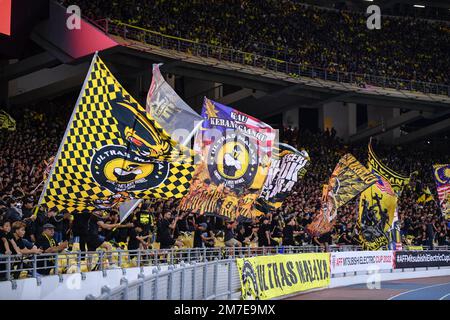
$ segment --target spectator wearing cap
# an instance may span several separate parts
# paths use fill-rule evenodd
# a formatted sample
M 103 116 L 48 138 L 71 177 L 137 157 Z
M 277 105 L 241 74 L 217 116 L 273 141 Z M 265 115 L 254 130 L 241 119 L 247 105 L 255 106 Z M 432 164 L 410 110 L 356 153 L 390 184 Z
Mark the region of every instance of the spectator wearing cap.
M 62 251 L 68 247 L 68 241 L 61 242 L 59 245 L 54 237 L 55 233 L 55 226 L 49 223 L 45 223 L 43 227 L 43 232 L 38 238 L 36 244 L 37 247 L 42 250 L 43 253 L 47 254 L 58 253 Z M 49 256 L 39 258 L 37 263 L 38 273 L 44 275 L 48 275 L 55 264 L 54 258 Z
M 194 248 L 199 248 L 210 247 L 214 246 L 214 237 L 211 236 L 208 232 L 208 224 L 204 222 L 202 222 L 195 226 L 193 245 Z

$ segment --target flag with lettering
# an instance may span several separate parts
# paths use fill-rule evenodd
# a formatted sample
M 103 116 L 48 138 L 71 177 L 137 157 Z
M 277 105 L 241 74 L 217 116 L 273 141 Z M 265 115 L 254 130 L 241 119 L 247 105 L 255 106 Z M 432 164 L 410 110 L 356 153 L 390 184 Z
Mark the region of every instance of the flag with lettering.
M 201 124 L 204 119 L 179 97 L 175 91 L 165 80 L 161 74 L 158 64 L 154 64 L 152 82 L 147 96 L 146 109 L 152 118 L 173 138 L 183 144 L 187 143 L 186 139 L 190 139 L 191 135 Z
M 272 159 L 267 178 L 261 193 L 254 205 L 254 215 L 257 216 L 273 211 L 281 207 L 284 200 L 289 194 L 294 186 L 306 173 L 307 167 L 310 163 L 310 159 L 308 153 L 304 150 L 300 151 L 289 145 L 280 142 L 274 149 Z
M 374 172 L 381 176 L 388 181 L 391 186 L 398 196 L 400 196 L 402 191 L 405 186 L 409 184 L 410 177 L 400 174 L 396 172 L 383 163 L 377 156 L 374 151 L 372 147 L 371 141 L 370 139 L 368 146 L 368 166 L 369 170 Z
M 196 150 L 200 150 L 202 159 L 198 164 L 189 192 L 181 201 L 179 209 L 204 214 L 215 214 L 232 220 L 240 216 L 249 218 L 252 214 L 252 206 L 259 195 L 266 179 L 270 164 L 275 136 L 275 130 L 263 122 L 242 112 L 205 98 L 202 114 L 204 119 L 202 127 L 196 138 Z
M 87 76 L 81 91 L 39 202 L 51 208 L 65 209 L 70 212 L 112 208 L 132 199 L 171 198 L 179 198 L 186 194 L 195 168 L 192 162 L 193 153 L 175 142 L 170 136 L 123 88 L 96 53 L 93 59 Z
M 331 231 L 334 224 L 334 219 L 337 215 L 337 209 L 345 204 L 375 183 L 378 179 L 351 154 L 346 154 L 340 159 L 331 176 L 329 182 L 323 190 L 320 213 L 314 216 L 312 221 L 307 227 L 307 232 L 313 236 L 317 236 Z

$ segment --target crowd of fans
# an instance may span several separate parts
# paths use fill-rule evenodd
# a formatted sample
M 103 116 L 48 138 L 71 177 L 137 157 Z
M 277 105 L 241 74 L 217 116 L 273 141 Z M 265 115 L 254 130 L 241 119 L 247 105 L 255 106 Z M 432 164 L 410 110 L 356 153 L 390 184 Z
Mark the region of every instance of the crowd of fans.
M 55 155 L 68 119 L 72 97 L 47 102 L 11 113 L 17 123 L 16 131 L 2 131 L 0 138 L 0 254 L 21 254 L 54 253 L 72 249 L 75 242 L 81 251 L 94 251 L 99 248 L 109 251 L 114 247 L 125 247 L 131 250 L 156 248 L 163 249 L 176 247 L 259 246 L 300 245 L 316 245 L 325 247 L 330 244 L 351 245 L 359 244 L 356 227 L 357 213 L 357 204 L 355 200 L 340 208 L 333 232 L 312 239 L 305 230 L 315 215 L 319 213 L 322 185 L 326 183 L 340 157 L 349 151 L 364 164 L 367 160 L 367 145 L 346 145 L 337 137 L 334 130 L 312 132 L 302 129 L 284 128 L 281 134 L 282 140 L 298 148 L 305 148 L 310 154 L 311 164 L 305 176 L 294 188 L 280 209 L 249 221 L 225 221 L 219 217 L 202 216 L 188 212 L 180 212 L 177 208 L 178 200 L 151 200 L 143 202 L 122 224 L 117 210 L 104 211 L 100 210 L 87 214 L 74 213 L 52 210 L 39 210 L 34 215 L 33 210 L 41 193 L 47 159 Z M 416 146 L 398 147 L 375 145 L 375 149 L 384 162 L 397 171 L 405 174 L 417 171 L 409 186 L 405 188 L 399 202 L 399 215 L 403 243 L 411 245 L 449 245 L 449 226 L 440 213 L 431 167 L 434 162 L 448 163 L 450 159 L 448 144 L 435 146 L 425 144 L 421 147 Z M 421 204 L 417 201 L 426 188 L 431 189 L 434 199 Z
M 158 0 L 154 1 L 140 0 L 103 1 L 99 0 L 62 0 L 63 5 L 80 5 L 83 15 L 95 20 L 106 18 L 117 19 L 127 23 L 163 33 L 204 43 L 237 49 L 251 53 L 274 57 L 291 62 L 299 63 L 304 67 L 312 66 L 326 69 L 330 72 L 355 73 L 442 84 L 449 84 L 450 59 L 448 53 L 450 49 L 450 28 L 448 23 L 403 17 L 382 16 L 381 30 L 368 30 L 366 23 L 367 19 L 363 12 L 336 10 L 305 5 L 293 0 L 269 0 L 247 1 L 242 0 L 184 1 Z

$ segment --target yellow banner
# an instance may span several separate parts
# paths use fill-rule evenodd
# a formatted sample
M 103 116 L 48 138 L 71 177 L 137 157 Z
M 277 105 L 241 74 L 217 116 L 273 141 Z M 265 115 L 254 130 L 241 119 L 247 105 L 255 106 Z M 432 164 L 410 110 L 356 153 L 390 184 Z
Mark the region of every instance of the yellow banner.
M 394 190 L 397 195 L 400 195 L 404 187 L 409 184 L 410 177 L 402 175 L 394 171 L 381 162 L 378 158 L 374 152 L 372 147 L 371 142 L 369 142 L 368 149 L 368 166 L 369 170 L 374 172 L 378 174 L 388 181 Z
M 260 256 L 248 258 L 240 258 L 236 259 L 241 283 L 242 297 L 245 300 L 265 300 L 311 289 L 328 286 L 330 282 L 330 253 L 307 253 L 305 254 L 293 254 L 266 256 Z
M 388 231 L 392 229 L 397 207 L 397 197 L 392 187 L 387 180 L 380 176 L 377 176 L 378 180 L 376 183 L 361 193 L 359 205 L 359 214 L 357 223 L 357 227 L 359 230 L 359 238 L 363 247 L 368 250 L 378 250 L 388 245 L 389 241 Z

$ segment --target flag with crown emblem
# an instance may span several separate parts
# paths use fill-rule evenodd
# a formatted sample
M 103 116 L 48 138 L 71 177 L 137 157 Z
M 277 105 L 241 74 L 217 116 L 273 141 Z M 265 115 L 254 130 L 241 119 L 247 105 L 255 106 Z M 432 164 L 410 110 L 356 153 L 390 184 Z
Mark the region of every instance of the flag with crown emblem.
M 259 195 L 266 179 L 270 163 L 275 136 L 275 130 L 265 123 L 242 112 L 205 98 L 202 115 L 204 119 L 201 130 L 197 133 L 195 151 L 199 150 L 201 154 L 201 159 L 198 165 L 188 194 L 181 200 L 179 209 L 203 214 L 214 214 L 233 220 L 238 217 L 250 218 L 252 214 L 252 206 Z

